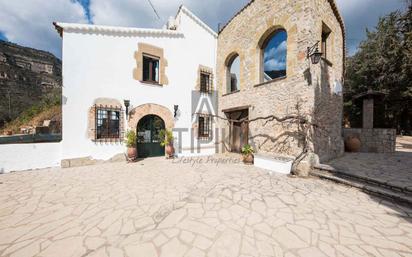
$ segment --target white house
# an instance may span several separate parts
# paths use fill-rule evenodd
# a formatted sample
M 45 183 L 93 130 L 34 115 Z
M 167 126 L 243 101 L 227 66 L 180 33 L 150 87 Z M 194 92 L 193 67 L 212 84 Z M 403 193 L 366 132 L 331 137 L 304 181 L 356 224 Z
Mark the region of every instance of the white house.
M 211 137 L 212 128 L 202 119 L 201 124 L 210 131 L 205 131 L 207 138 L 200 138 L 195 121 L 200 122 L 194 116 L 193 105 L 197 105 L 195 93 L 202 90 L 206 92 L 201 97 L 212 98 L 212 94 L 216 56 L 217 34 L 186 8 L 182 5 L 174 19 L 170 19 L 165 29 L 144 29 L 61 23 L 54 23 L 63 40 L 63 136 L 61 144 L 61 161 L 74 160 L 86 157 L 91 159 L 106 160 L 125 152 L 123 141 L 125 130 L 138 130 L 138 156 L 143 157 L 165 155 L 159 144 L 157 134 L 162 128 L 177 129 L 175 133 L 177 154 L 190 155 L 215 153 L 215 145 Z M 202 139 L 200 150 L 192 150 L 198 139 Z M 131 102 L 126 116 L 125 100 Z
M 99 160 L 108 160 L 125 154 L 124 136 L 127 130 L 138 131 L 138 157 L 164 156 L 164 149 L 160 146 L 158 138 L 159 129 L 174 129 L 176 154 L 182 156 L 207 155 L 216 153 L 213 132 L 212 118 L 207 115 L 214 114 L 215 107 L 209 108 L 216 100 L 217 96 L 213 93 L 216 61 L 217 34 L 183 5 L 163 29 L 144 29 L 54 22 L 55 27 L 62 37 L 63 115 L 62 139 L 60 143 L 20 145 L 2 145 L 1 172 L 63 165 L 65 167 L 87 164 Z M 16 156 L 23 152 L 28 159 L 16 162 Z

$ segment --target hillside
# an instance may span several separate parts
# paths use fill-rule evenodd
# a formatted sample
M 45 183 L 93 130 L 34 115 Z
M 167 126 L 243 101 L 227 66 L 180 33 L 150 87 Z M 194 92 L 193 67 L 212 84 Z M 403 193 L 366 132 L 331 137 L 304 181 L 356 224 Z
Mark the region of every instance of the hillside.
M 62 82 L 61 69 L 61 61 L 53 55 L 47 52 L 21 46 L 0 40 L 0 96 L 0 131 L 10 121 L 19 120 L 19 116 L 24 112 L 45 104 L 49 106 L 52 103 L 59 105 L 61 101 L 61 86 Z

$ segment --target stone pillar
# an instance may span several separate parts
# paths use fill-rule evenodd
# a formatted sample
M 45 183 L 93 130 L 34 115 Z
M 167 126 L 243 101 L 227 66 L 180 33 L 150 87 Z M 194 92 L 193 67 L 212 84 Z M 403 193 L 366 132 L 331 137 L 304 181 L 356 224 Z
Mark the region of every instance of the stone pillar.
M 366 129 L 372 129 L 374 126 L 374 99 L 372 98 L 365 98 L 363 101 L 363 128 Z

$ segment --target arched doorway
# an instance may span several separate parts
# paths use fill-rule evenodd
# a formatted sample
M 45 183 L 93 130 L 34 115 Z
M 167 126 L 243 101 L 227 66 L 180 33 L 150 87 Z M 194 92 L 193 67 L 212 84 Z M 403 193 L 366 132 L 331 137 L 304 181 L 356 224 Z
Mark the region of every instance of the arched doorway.
M 139 158 L 143 158 L 161 156 L 165 156 L 165 148 L 160 145 L 159 133 L 163 129 L 165 129 L 165 123 L 162 118 L 156 115 L 147 115 L 139 120 L 137 127 L 137 150 Z

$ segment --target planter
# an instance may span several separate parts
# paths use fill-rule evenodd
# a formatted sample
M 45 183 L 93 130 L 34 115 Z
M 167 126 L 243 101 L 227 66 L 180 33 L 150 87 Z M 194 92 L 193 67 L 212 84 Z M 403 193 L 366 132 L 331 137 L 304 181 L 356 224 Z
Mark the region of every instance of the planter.
M 174 156 L 175 150 L 172 144 L 167 145 L 165 147 L 166 157 L 169 158 L 173 158 Z
M 347 152 L 359 152 L 361 148 L 361 142 L 359 138 L 355 136 L 349 136 L 345 141 L 345 148 Z
M 133 147 L 132 148 L 128 148 L 127 151 L 127 155 L 128 161 L 136 161 L 137 157 L 137 149 Z
M 11 130 L 7 130 L 6 132 L 5 130 L 5 135 L 9 136 L 13 135 L 13 131 Z
M 246 164 L 252 165 L 254 162 L 254 156 L 253 154 L 249 154 L 247 155 L 243 155 L 243 162 Z

